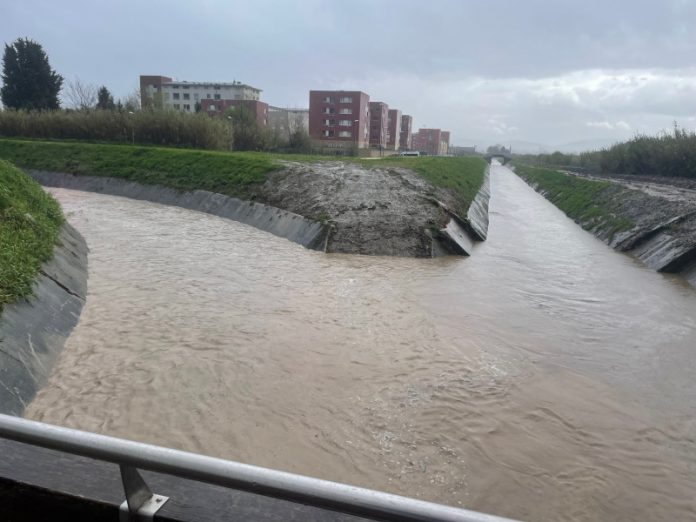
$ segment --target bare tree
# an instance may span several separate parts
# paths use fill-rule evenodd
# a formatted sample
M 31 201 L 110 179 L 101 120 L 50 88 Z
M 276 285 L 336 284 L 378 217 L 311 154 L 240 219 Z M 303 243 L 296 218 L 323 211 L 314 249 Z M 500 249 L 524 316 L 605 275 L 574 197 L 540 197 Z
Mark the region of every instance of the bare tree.
M 124 109 L 130 112 L 134 112 L 141 109 L 141 96 L 139 88 L 135 88 L 132 92 L 125 97 L 118 101 L 123 105 Z
M 77 77 L 72 81 L 68 81 L 64 93 L 65 98 L 71 108 L 79 110 L 85 110 L 95 108 L 98 98 L 97 94 L 98 88 L 94 85 L 83 82 Z

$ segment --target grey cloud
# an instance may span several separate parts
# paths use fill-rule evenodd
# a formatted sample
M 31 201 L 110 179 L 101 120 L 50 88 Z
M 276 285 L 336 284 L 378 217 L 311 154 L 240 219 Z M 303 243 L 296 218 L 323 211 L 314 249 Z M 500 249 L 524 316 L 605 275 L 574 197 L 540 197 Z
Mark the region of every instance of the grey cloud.
M 306 106 L 310 88 L 358 88 L 415 116 L 417 124 L 450 128 L 455 142 L 518 139 L 554 143 L 593 138 L 620 139 L 638 131 L 651 131 L 669 127 L 673 118 L 692 126 L 696 112 L 696 73 L 691 69 L 696 51 L 696 36 L 691 26 L 696 17 L 696 0 L 615 0 L 610 2 L 566 0 L 439 0 L 431 3 L 420 0 L 360 0 L 244 1 L 204 0 L 195 3 L 173 0 L 107 2 L 28 0 L 3 5 L 0 32 L 8 42 L 20 36 L 30 36 L 45 45 L 54 67 L 69 79 L 78 76 L 84 81 L 107 85 L 120 97 L 136 87 L 139 74 L 164 74 L 184 79 L 241 80 L 264 89 L 263 99 L 275 105 Z

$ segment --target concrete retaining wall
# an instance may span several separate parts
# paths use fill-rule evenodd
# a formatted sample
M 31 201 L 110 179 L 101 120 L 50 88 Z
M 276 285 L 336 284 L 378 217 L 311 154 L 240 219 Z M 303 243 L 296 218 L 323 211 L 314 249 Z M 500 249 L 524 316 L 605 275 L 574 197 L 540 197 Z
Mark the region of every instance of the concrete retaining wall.
M 490 169 L 487 168 L 482 185 L 469 208 L 465 219 L 458 215 L 441 202 L 436 202 L 452 217 L 446 227 L 440 230 L 438 237 L 434 238 L 432 251 L 434 257 L 450 254 L 463 255 L 471 255 L 475 241 L 486 241 L 489 222 L 490 178 Z
M 24 171 L 43 186 L 64 188 L 94 192 L 165 204 L 200 211 L 241 222 L 290 240 L 309 249 L 325 251 L 329 227 L 324 224 L 311 220 L 297 214 L 264 204 L 251 202 L 203 190 L 181 191 L 155 185 L 145 185 L 115 178 L 87 176 L 77 176 L 69 174 L 30 170 Z
M 487 167 L 483 183 L 467 212 L 467 219 L 478 240 L 482 241 L 486 240 L 489 222 L 490 179 L 490 167 Z
M 54 250 L 54 257 L 42 266 L 33 288 L 33 296 L 5 306 L 0 319 L 0 413 L 20 415 L 40 387 L 44 384 L 70 333 L 77 322 L 85 300 L 87 291 L 87 246 L 81 235 L 71 225 L 65 224 L 59 233 L 59 244 Z
M 691 204 L 683 201 L 671 200 L 613 183 L 598 195 L 594 203 L 615 216 L 627 219 L 634 224 L 632 229 L 614 233 L 611 223 L 592 221 L 576 221 L 585 229 L 614 248 L 633 255 L 647 266 L 659 272 L 682 274 L 692 285 L 696 287 L 696 212 Z M 532 182 L 527 182 L 540 194 L 545 195 L 544 189 Z

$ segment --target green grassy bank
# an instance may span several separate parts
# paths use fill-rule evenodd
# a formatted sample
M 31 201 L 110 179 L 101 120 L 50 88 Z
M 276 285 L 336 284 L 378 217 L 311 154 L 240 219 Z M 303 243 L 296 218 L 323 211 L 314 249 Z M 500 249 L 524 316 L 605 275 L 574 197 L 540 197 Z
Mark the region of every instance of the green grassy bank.
M 282 168 L 281 159 L 304 162 L 337 161 L 335 157 L 284 155 L 250 152 L 225 152 L 115 144 L 99 144 L 70 141 L 43 141 L 0 138 L 0 158 L 10 161 L 23 168 L 60 172 L 83 175 L 116 177 L 145 184 L 154 184 L 182 190 L 202 189 L 244 199 L 254 198 L 254 186 L 265 181 L 267 173 Z M 457 203 L 457 211 L 464 215 L 482 184 L 487 164 L 482 158 L 474 157 L 391 157 L 377 160 L 343 159 L 357 162 L 366 168 L 402 167 L 415 171 L 435 186 L 451 191 Z
M 145 184 L 155 184 L 177 189 L 188 190 L 202 189 L 243 198 L 248 197 L 248 187 L 253 184 L 263 182 L 267 173 L 280 167 L 269 155 L 254 153 L 205 151 L 199 150 L 126 145 L 98 144 L 75 142 L 55 142 L 24 140 L 0 139 L 0 158 L 10 161 L 23 168 L 60 172 L 83 175 L 116 177 Z
M 613 183 L 606 181 L 589 180 L 567 174 L 554 170 L 527 166 L 515 162 L 515 172 L 529 183 L 537 187 L 544 193 L 545 197 L 553 203 L 567 215 L 587 230 L 601 229 L 607 236 L 610 241 L 617 232 L 629 230 L 635 226 L 632 221 L 620 215 L 620 210 L 616 202 L 612 197 L 616 187 Z
M 41 264 L 51 258 L 60 227 L 64 220 L 59 204 L 34 181 L 10 163 L 0 160 L 0 312 L 4 305 L 30 294 L 33 282 Z

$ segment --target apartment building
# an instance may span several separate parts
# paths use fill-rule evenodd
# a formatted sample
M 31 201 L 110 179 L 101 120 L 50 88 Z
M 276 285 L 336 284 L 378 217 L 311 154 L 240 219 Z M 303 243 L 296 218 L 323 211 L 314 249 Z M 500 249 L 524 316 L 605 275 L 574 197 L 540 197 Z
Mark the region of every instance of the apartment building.
M 387 149 L 388 115 L 388 104 L 381 102 L 370 102 L 369 105 L 370 119 L 369 142 L 370 146 L 376 148 L 383 149 Z
M 439 152 L 440 155 L 445 155 L 449 153 L 450 139 L 450 131 L 441 131 L 440 149 Z
M 309 91 L 309 136 L 320 145 L 330 148 L 348 149 L 352 147 L 364 148 L 368 147 L 370 135 L 369 130 L 370 104 L 368 95 L 360 91 Z
M 412 150 L 412 117 L 409 115 L 401 115 L 400 138 L 400 150 Z
M 263 127 L 267 127 L 269 122 L 268 114 L 270 109 L 267 103 L 256 100 L 249 100 L 209 99 L 207 98 L 200 101 L 200 110 L 211 116 L 222 116 L 229 108 L 243 108 L 249 111 L 254 115 L 259 126 Z
M 282 139 L 288 140 L 292 132 L 299 128 L 303 129 L 305 132 L 309 132 L 309 109 L 298 109 L 284 108 L 268 106 L 268 127 L 278 134 Z
M 171 77 L 150 75 L 140 75 L 141 106 L 145 107 L 152 106 L 188 112 L 196 112 L 196 105 L 202 105 L 205 100 L 221 101 L 244 100 L 250 100 L 259 101 L 261 90 L 246 84 L 236 81 L 231 83 L 174 81 Z
M 402 115 L 401 111 L 396 109 L 388 109 L 387 128 L 387 149 L 392 150 L 399 150 L 400 144 L 400 139 Z
M 412 136 L 412 148 L 430 155 L 443 155 L 448 153 L 450 136 L 450 132 L 439 129 L 431 128 L 420 128 L 417 133 Z

